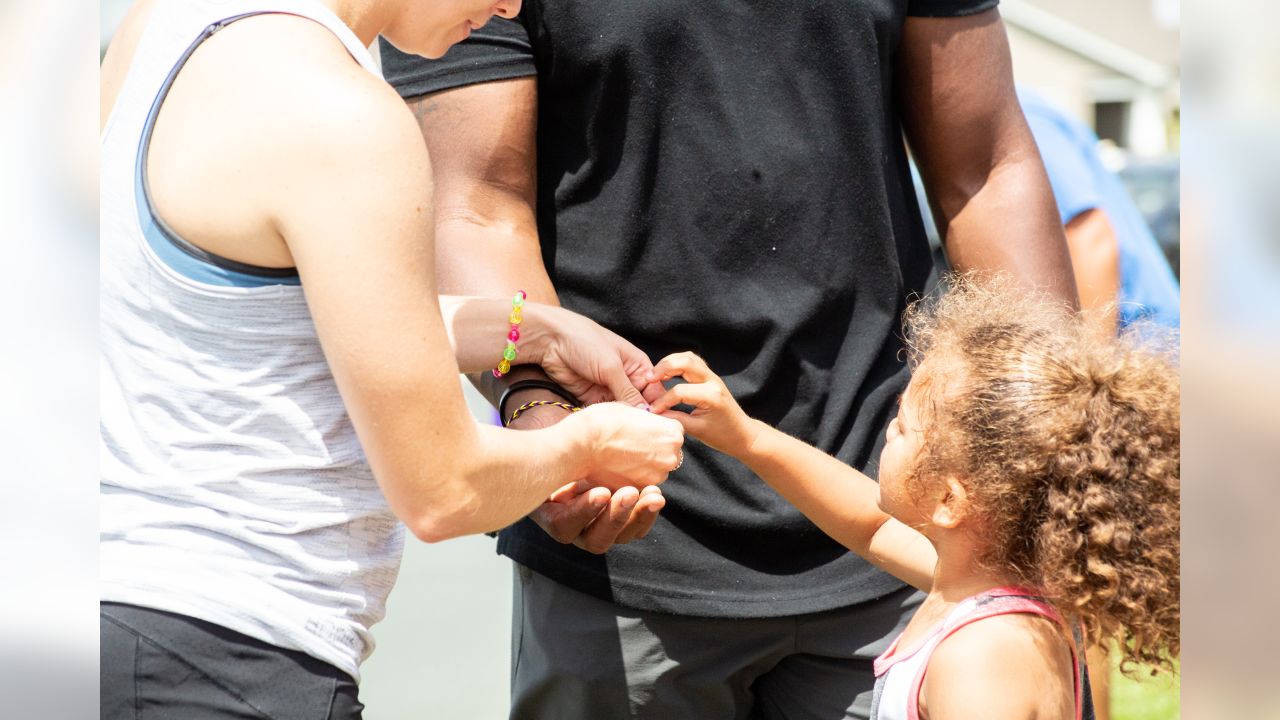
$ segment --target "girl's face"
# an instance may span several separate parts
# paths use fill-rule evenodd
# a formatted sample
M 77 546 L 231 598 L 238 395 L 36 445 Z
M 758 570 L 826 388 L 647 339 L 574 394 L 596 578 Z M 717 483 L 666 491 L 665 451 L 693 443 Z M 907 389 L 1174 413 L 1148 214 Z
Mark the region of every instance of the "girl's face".
M 914 378 L 900 400 L 897 414 L 886 429 L 886 441 L 880 457 L 879 468 L 879 507 L 885 512 L 909 524 L 914 524 L 921 513 L 916 500 L 908 490 L 908 480 L 924 443 L 919 384 Z M 915 377 L 922 377 L 918 368 Z
M 453 45 L 467 38 L 473 30 L 482 26 L 493 16 L 513 19 L 521 9 L 521 0 L 407 0 L 402 13 L 382 34 L 399 49 L 429 58 L 440 58 Z

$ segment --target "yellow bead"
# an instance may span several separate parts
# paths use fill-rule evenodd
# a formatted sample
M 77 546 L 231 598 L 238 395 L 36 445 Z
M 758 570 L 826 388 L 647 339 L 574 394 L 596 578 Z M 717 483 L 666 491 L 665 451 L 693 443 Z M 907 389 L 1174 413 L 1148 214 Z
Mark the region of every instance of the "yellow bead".
M 511 368 L 510 362 L 504 358 L 504 359 L 499 362 L 497 368 L 500 373 L 505 374 L 509 372 Z
M 513 325 L 519 325 L 522 321 L 522 312 L 520 308 L 515 308 L 517 309 L 513 309 L 509 317 L 509 322 Z

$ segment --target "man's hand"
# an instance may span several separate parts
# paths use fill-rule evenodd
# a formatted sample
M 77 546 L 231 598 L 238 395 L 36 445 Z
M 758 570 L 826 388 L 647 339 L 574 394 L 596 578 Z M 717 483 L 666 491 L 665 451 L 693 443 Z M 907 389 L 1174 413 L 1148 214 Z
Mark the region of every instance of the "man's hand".
M 548 501 L 529 515 L 540 527 L 559 542 L 574 545 L 593 554 L 602 554 L 615 545 L 624 544 L 647 535 L 666 501 L 657 485 L 638 490 L 633 487 L 623 487 L 610 495 L 607 488 L 590 486 L 589 481 L 584 480 L 563 487 L 555 492 Z
M 559 488 L 548 500 L 530 514 L 535 523 L 559 542 L 574 545 L 593 554 L 602 554 L 614 545 L 624 544 L 647 535 L 665 504 L 665 499 L 657 485 L 638 490 L 633 487 L 624 487 L 612 493 L 605 487 L 594 487 L 588 478 Z M 553 406 L 538 406 L 522 413 L 510 427 L 517 429 L 536 429 L 550 426 L 568 416 L 569 411 Z M 511 404 L 537 399 L 534 389 L 511 397 Z

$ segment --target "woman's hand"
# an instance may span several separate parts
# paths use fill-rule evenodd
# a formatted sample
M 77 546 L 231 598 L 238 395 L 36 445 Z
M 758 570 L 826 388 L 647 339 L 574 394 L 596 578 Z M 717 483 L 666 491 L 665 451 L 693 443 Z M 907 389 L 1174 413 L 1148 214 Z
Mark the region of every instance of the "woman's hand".
M 684 440 L 683 430 L 678 422 L 620 403 L 600 403 L 566 418 L 556 427 L 576 432 L 583 426 L 587 435 L 587 456 L 584 463 L 585 476 L 593 484 L 615 491 L 625 487 L 642 488 L 660 484 L 682 461 L 680 448 Z
M 666 502 L 658 485 L 651 485 L 640 489 L 628 486 L 611 492 L 609 488 L 595 484 L 589 475 L 560 488 L 530 514 L 530 518 L 549 535 L 559 542 L 573 545 L 594 554 L 602 554 L 615 545 L 625 544 L 647 536 Z M 510 427 L 528 430 L 549 427 L 566 419 L 571 414 L 560 406 L 547 405 L 534 407 L 522 413 Z
M 583 316 L 553 305 L 525 301 L 520 312 L 522 319 L 516 330 L 516 356 L 511 365 L 541 365 L 548 376 L 585 404 L 614 400 L 638 407 L 647 407 L 640 390 L 645 389 L 644 378 L 653 365 L 644 353 L 621 337 Z M 459 369 L 465 374 L 490 372 L 503 357 L 504 344 L 511 340 L 512 301 L 505 299 L 439 295 L 441 312 Z
M 647 402 L 640 392 L 647 386 L 646 376 L 653 367 L 649 357 L 625 339 L 582 315 L 555 306 L 539 305 L 534 311 L 546 322 L 547 342 L 538 363 L 549 376 L 587 406 L 611 400 L 635 407 L 648 408 Z
M 686 432 L 714 448 L 730 455 L 741 457 L 750 449 L 759 431 L 758 427 L 742 410 L 721 379 L 710 370 L 702 358 L 690 351 L 671 355 L 661 360 L 646 379 L 650 382 L 659 383 L 678 376 L 683 377 L 686 383 L 674 386 L 652 404 L 651 412 L 679 421 Z M 695 408 L 690 414 L 670 409 L 679 404 L 687 404 Z

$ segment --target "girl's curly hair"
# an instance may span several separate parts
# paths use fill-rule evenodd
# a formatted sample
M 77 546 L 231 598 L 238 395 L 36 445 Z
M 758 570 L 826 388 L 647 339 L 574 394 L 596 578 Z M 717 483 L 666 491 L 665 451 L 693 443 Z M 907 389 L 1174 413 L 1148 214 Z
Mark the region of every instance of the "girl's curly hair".
M 952 475 L 965 485 L 974 516 L 981 518 L 986 566 L 1037 588 L 1067 616 L 1077 618 L 1092 641 L 1119 637 L 1124 669 L 1132 673 L 1134 663 L 1172 670 L 1180 648 L 1179 564 L 1180 390 L 1175 344 L 1149 329 L 1117 338 L 1103 335 L 1090 319 L 1029 295 L 1002 277 L 951 276 L 947 293 L 914 302 L 905 317 L 909 353 L 926 393 L 922 412 L 929 433 L 912 475 L 915 481 Z

